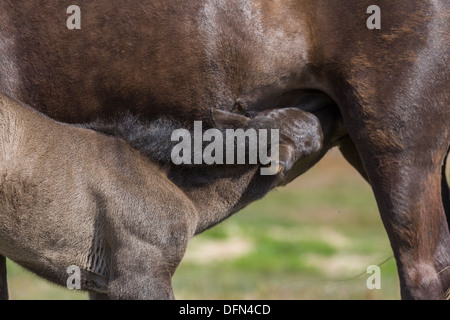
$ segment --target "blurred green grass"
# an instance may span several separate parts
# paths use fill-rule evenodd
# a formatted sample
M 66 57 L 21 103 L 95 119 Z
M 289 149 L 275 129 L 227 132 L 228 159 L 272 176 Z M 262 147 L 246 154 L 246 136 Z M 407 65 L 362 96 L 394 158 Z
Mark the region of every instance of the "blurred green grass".
M 263 199 L 254 203 L 219 225 L 194 238 L 189 245 L 185 258 L 179 267 L 173 279 L 175 295 L 180 299 L 399 299 L 399 286 L 394 258 L 381 265 L 381 290 L 367 290 L 366 281 L 369 276 L 366 272 L 367 266 L 379 264 L 393 255 L 378 213 L 375 201 L 368 184 L 342 158 L 336 150 L 332 150 L 320 163 L 288 186 L 273 191 Z M 10 295 L 12 299 L 86 299 L 88 294 L 57 287 L 41 280 L 9 261 L 8 266 Z

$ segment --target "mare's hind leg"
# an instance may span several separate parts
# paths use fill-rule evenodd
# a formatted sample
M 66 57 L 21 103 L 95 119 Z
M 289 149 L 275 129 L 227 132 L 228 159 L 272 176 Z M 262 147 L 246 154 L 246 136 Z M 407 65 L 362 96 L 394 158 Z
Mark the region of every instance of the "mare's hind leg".
M 449 147 L 450 135 L 448 118 L 442 117 L 439 105 L 427 105 L 416 98 L 417 104 L 407 108 L 388 101 L 383 105 L 374 100 L 371 105 L 361 105 L 345 111 L 346 125 L 357 147 L 367 173 L 377 201 L 383 223 L 388 234 L 397 264 L 401 288 L 402 297 L 408 299 L 443 299 L 450 285 L 450 237 L 442 188 L 442 166 Z M 369 117 L 363 112 L 372 111 Z
M 6 263 L 6 259 L 4 256 L 0 255 L 0 300 L 8 300 L 8 295 L 7 276 Z

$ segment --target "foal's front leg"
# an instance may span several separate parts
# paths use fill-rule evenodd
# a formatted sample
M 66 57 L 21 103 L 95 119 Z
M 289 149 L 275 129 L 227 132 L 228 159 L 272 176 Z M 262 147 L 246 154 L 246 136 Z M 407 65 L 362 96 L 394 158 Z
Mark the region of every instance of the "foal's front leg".
M 174 299 L 171 279 L 183 257 L 187 247 L 188 242 L 194 234 L 197 223 L 197 212 L 191 202 L 172 184 L 162 180 L 157 175 L 149 177 L 155 184 L 151 187 L 142 189 L 143 195 L 127 198 L 132 200 L 123 207 L 123 211 L 110 216 L 106 232 L 110 246 L 110 273 L 107 291 L 107 298 L 112 299 L 137 299 L 141 300 L 154 299 L 159 300 Z
M 4 256 L 0 255 L 0 300 L 8 300 L 8 295 L 7 278 L 6 259 Z
M 111 299 L 123 299 L 127 300 L 131 299 L 148 300 L 163 300 L 174 299 L 174 295 L 171 282 L 171 279 L 180 261 L 171 259 L 170 254 L 163 249 L 143 241 L 135 237 L 132 237 L 118 248 L 114 253 L 112 261 L 112 266 L 111 275 L 108 287 L 108 297 Z

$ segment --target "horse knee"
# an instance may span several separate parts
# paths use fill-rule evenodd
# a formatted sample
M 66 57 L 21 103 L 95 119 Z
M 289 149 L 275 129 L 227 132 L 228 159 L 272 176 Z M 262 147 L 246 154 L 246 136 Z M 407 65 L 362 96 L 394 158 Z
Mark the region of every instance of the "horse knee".
M 436 268 L 434 261 L 421 261 L 417 262 L 411 263 L 409 265 L 403 268 L 404 275 L 402 275 L 407 285 L 402 287 L 402 299 L 446 299 L 448 293 L 450 278 L 450 270 L 446 267 L 442 267 Z

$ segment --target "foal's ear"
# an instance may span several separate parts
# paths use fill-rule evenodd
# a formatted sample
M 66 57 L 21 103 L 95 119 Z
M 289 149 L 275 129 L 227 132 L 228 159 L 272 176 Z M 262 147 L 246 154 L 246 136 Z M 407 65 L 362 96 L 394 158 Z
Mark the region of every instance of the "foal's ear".
M 226 111 L 218 109 L 212 108 L 211 111 L 212 120 L 217 128 L 222 130 L 225 129 L 232 129 L 245 128 L 250 124 L 251 119 L 245 116 L 239 114 Z

